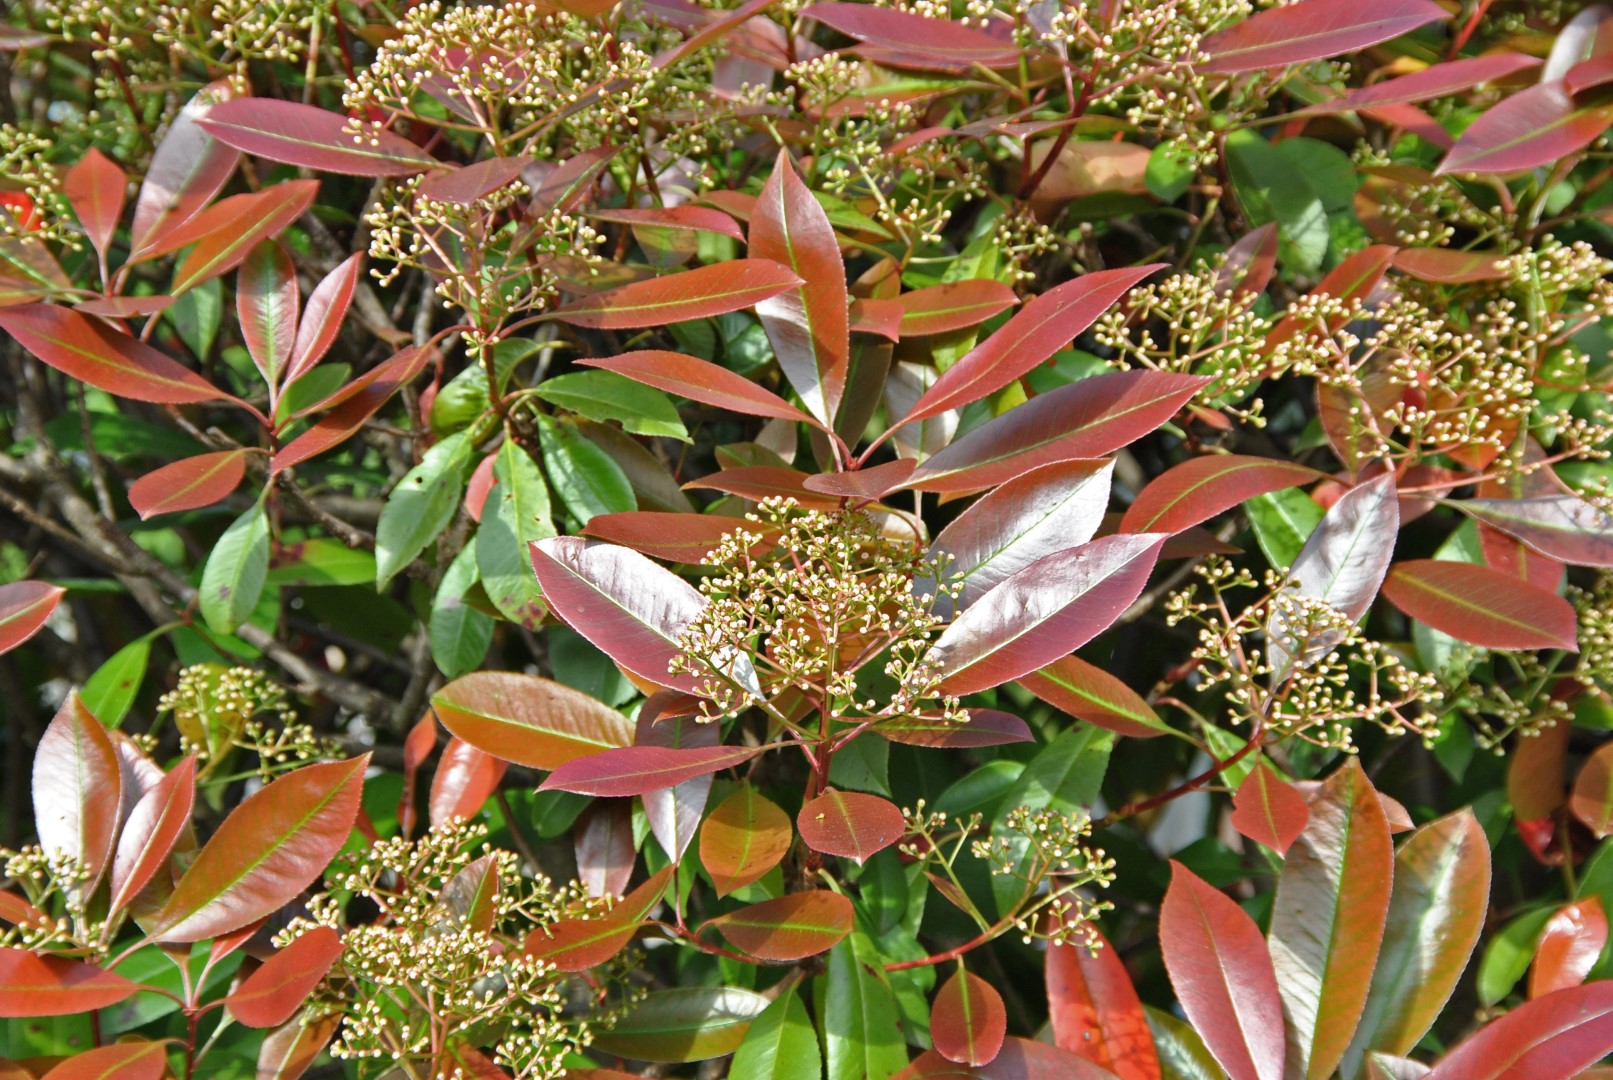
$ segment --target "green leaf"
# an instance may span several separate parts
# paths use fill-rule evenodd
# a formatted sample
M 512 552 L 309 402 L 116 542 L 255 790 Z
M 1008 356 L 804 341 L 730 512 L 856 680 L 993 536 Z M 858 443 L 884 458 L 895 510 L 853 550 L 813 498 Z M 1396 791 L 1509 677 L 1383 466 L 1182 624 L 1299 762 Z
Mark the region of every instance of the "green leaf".
M 730 987 L 689 987 L 652 991 L 610 1027 L 595 1034 L 594 1046 L 607 1052 L 644 1061 L 685 1062 L 704 1060 L 732 1053 L 740 1044 L 750 1024 L 769 1006 L 767 999 L 752 991 Z
M 529 629 L 536 629 L 543 617 L 542 593 L 531 565 L 530 542 L 555 535 L 548 490 L 542 474 L 525 449 L 511 439 L 501 447 L 494 464 L 495 485 L 491 491 L 475 541 L 475 557 L 487 595 L 502 614 Z
M 207 361 L 222 323 L 223 306 L 222 283 L 215 277 L 181 294 L 162 314 L 198 361 Z
M 358 548 L 350 548 L 337 540 L 318 538 L 282 546 L 280 563 L 269 571 L 268 582 L 273 585 L 332 586 L 348 586 L 372 583 L 375 579 L 375 558 L 371 552 Z
M 384 588 L 393 577 L 412 562 L 451 522 L 460 502 L 464 483 L 464 467 L 472 449 L 469 432 L 460 432 L 446 438 L 427 450 L 421 462 L 406 473 L 387 499 L 379 518 L 376 534 L 376 588 Z
M 1064 812 L 1087 811 L 1096 801 L 1116 737 L 1111 732 L 1089 725 L 1081 725 L 1065 731 L 1033 758 L 998 804 L 992 819 L 992 833 L 1005 839 L 1018 864 L 1030 858 L 1028 837 L 1006 828 L 1006 819 L 1010 811 L 1018 807 L 1034 810 L 1049 808 Z M 1010 873 L 992 876 L 992 886 L 1000 914 L 1006 914 L 1023 895 L 1024 883 Z
M 540 417 L 539 438 L 544 470 L 566 510 L 585 525 L 595 515 L 636 510 L 637 504 L 630 482 L 620 466 L 604 451 L 569 425 L 557 423 L 547 417 Z
M 1306 541 L 1322 519 L 1324 512 L 1309 495 L 1299 489 L 1287 489 L 1251 498 L 1244 505 L 1259 546 L 1273 568 L 1289 568 L 1303 548 Z
M 830 950 L 823 1020 L 829 1080 L 885 1080 L 907 1066 L 907 1055 L 892 994 L 884 975 L 881 957 L 863 933 L 856 932 Z
M 252 615 L 266 583 L 270 546 L 269 521 L 260 502 L 248 510 L 229 526 L 215 545 L 206 562 L 198 597 L 199 608 L 209 628 L 218 633 L 231 633 Z
M 1193 1027 L 1180 1019 L 1154 1007 L 1145 1005 L 1144 1011 L 1159 1059 L 1163 1080 L 1221 1080 L 1225 1075 Z
M 477 582 L 476 550 L 468 545 L 458 553 L 443 576 L 433 601 L 428 630 L 433 658 L 441 672 L 450 680 L 479 667 L 492 641 L 494 621 L 489 615 L 466 604 L 465 595 Z
M 822 1062 L 815 1033 L 803 1002 L 793 989 L 783 993 L 754 1020 L 736 1052 L 729 1071 L 731 1076 L 759 1080 L 822 1080 Z
M 1477 990 L 1480 1003 L 1490 1007 L 1505 998 L 1521 978 L 1534 958 L 1537 942 L 1547 922 L 1555 912 L 1555 906 L 1549 904 L 1517 916 L 1487 942 L 1478 970 Z
M 1300 174 L 1319 200 L 1330 218 L 1336 215 L 1353 215 L 1354 197 L 1361 183 L 1355 167 L 1346 153 L 1330 143 L 1306 137 L 1286 138 L 1276 144 L 1276 150 L 1288 159 L 1290 169 Z
M 1173 204 L 1191 185 L 1197 174 L 1197 164 L 1194 156 L 1172 142 L 1162 142 L 1153 149 L 1144 172 L 1144 180 L 1149 192 L 1162 201 Z
M 152 641 L 157 632 L 153 632 L 131 642 L 120 649 L 93 673 L 80 690 L 80 699 L 87 709 L 109 728 L 116 728 L 127 714 L 140 690 L 149 661 Z
M 1285 154 L 1252 130 L 1231 131 L 1226 138 L 1227 163 L 1237 201 L 1252 228 L 1275 221 L 1279 227 L 1279 258 L 1288 268 L 1312 275 L 1320 269 L 1329 244 L 1328 219 L 1325 205 L 1304 174 L 1296 169 Z
M 665 393 L 610 371 L 592 370 L 551 377 L 532 389 L 532 393 L 550 403 L 596 421 L 617 421 L 630 433 L 648 436 L 665 436 L 689 442 L 688 433 L 670 397 Z

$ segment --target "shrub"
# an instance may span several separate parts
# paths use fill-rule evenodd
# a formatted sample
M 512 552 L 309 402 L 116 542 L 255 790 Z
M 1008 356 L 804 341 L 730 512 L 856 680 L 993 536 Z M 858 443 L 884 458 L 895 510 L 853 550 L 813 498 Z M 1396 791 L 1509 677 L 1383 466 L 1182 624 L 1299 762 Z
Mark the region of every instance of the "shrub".
M 449 5 L 29 1 L 0 30 L 11 91 L 0 135 L 0 431 L 0 681 L 8 722 L 0 929 L 0 1064 L 15 1077 L 608 1077 L 1544 1080 L 1592 1077 L 1613 1043 L 1606 903 L 1613 900 L 1613 622 L 1610 384 L 1613 9 L 1552 0 L 1076 0 L 968 5 L 564 0 Z

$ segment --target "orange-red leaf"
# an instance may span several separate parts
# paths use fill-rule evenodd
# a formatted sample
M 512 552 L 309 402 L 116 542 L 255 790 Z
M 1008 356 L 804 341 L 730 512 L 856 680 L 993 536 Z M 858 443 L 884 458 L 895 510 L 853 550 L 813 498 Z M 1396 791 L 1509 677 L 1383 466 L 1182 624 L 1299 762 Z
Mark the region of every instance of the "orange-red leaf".
M 230 398 L 196 374 L 144 342 L 117 331 L 99 319 L 57 305 L 27 304 L 0 310 L 0 327 L 35 357 L 71 377 L 112 394 L 129 399 L 164 404 L 185 404 Z
M 818 852 L 851 858 L 860 863 L 900 838 L 905 833 L 905 820 L 899 808 L 889 801 L 874 795 L 856 792 L 844 792 L 831 788 L 804 805 L 798 815 L 797 827 L 804 842 Z
M 541 958 L 553 964 L 561 971 L 576 972 L 604 963 L 623 949 L 661 900 L 677 867 L 669 866 L 659 871 L 622 899 L 602 918 L 564 920 L 532 932 L 525 941 L 524 949 L 527 955 Z
M 454 736 L 444 749 L 432 782 L 428 803 L 428 819 L 434 828 L 452 819 L 474 817 L 497 788 L 508 767 L 506 762 Z
M 485 671 L 472 673 L 450 682 L 434 695 L 431 703 L 443 725 L 460 739 L 497 758 L 534 768 L 552 770 L 580 758 L 586 758 L 608 749 L 632 745 L 634 725 L 619 713 L 585 694 L 547 678 L 514 672 Z
M 788 817 L 778 806 L 760 794 L 749 784 L 742 784 L 710 813 L 701 828 L 699 842 L 700 859 L 721 897 L 758 880 L 781 861 L 789 849 L 794 833 Z
M 1577 618 L 1568 601 L 1548 590 L 1491 567 L 1457 561 L 1413 560 L 1392 565 L 1382 590 L 1384 597 L 1407 615 L 1462 641 L 1493 649 L 1577 648 Z
M 66 592 L 64 588 L 39 581 L 26 580 L 0 585 L 0 653 L 5 653 L 27 641 L 43 626 Z
M 1538 942 L 1528 985 L 1528 996 L 1532 999 L 1540 998 L 1552 992 L 1581 985 L 1599 960 L 1608 937 L 1608 921 L 1599 898 L 1593 895 L 1558 909 L 1546 923 Z
M 853 927 L 854 911 L 850 900 L 838 893 L 824 889 L 789 894 L 776 899 L 756 903 L 710 920 L 706 925 L 718 928 L 729 942 L 746 953 L 764 960 L 788 963 L 826 951 L 848 935 Z
M 272 956 L 224 1000 L 232 1015 L 245 1026 L 257 1028 L 276 1027 L 292 1017 L 323 978 L 342 951 L 343 946 L 335 930 L 327 926 L 318 926 L 300 936 Z
M 747 308 L 802 283 L 789 268 L 767 259 L 753 258 L 730 261 L 633 283 L 581 299 L 556 310 L 553 317 L 570 324 L 597 329 L 638 329 L 709 317 Z
M 0 948 L 0 1017 L 53 1016 L 89 1012 L 124 1000 L 139 990 L 139 985 L 122 976 L 87 963 L 51 955 L 39 955 L 21 948 Z
M 89 875 L 84 891 L 92 892 L 113 857 L 121 816 L 122 773 L 115 747 L 99 720 L 87 711 L 76 692 L 70 694 L 40 738 L 33 763 L 32 786 L 35 828 L 45 853 L 66 855 L 76 860 Z
M 190 755 L 140 798 L 131 811 L 123 828 L 112 867 L 110 913 L 116 913 L 131 903 L 161 868 L 165 867 L 178 839 L 190 823 L 195 791 L 195 756 Z
M 930 1029 L 936 1051 L 949 1060 L 972 1066 L 987 1065 L 996 1058 L 1002 1047 L 1006 1031 L 1006 1011 L 999 993 L 983 979 L 960 968 L 938 991 L 932 1008 Z
M 1571 812 L 1600 839 L 1613 833 L 1613 743 L 1606 743 L 1597 749 L 1582 765 L 1576 777 L 1569 802 Z
M 1055 1044 L 1109 1070 L 1120 1080 L 1161 1080 L 1161 1067 L 1145 1014 L 1133 984 L 1114 947 L 1093 927 L 1099 947 L 1094 951 L 1081 944 L 1051 944 L 1048 949 L 1045 970 L 1050 1020 Z
M 659 350 L 643 350 L 601 359 L 582 359 L 579 364 L 615 372 L 640 383 L 683 397 L 732 412 L 790 421 L 811 422 L 811 418 L 782 398 L 741 375 L 705 360 L 679 353 Z
M 216 504 L 231 494 L 244 478 L 248 451 L 243 448 L 198 455 L 170 463 L 144 475 L 129 486 L 128 495 L 131 505 L 144 520 L 155 515 L 201 508 Z
M 1232 824 L 1240 833 L 1282 855 L 1300 834 L 1309 820 L 1309 811 L 1306 799 L 1297 789 L 1279 779 L 1273 770 L 1262 761 L 1246 777 L 1234 797 L 1234 811 L 1231 817 Z
M 1170 729 L 1144 699 L 1118 678 L 1071 654 L 1047 666 L 1021 676 L 1017 681 L 1037 697 L 1076 718 L 1125 736 L 1148 738 L 1170 733 Z
M 674 748 L 640 745 L 607 750 L 568 762 L 554 770 L 540 786 L 539 790 L 561 790 L 596 796 L 630 796 L 663 789 L 743 763 L 763 751 L 766 747 L 724 746 Z
M 1296 65 L 1359 50 L 1404 34 L 1428 23 L 1448 18 L 1447 12 L 1431 0 L 1353 0 L 1347 4 L 1329 0 L 1310 0 L 1267 10 L 1204 38 L 1201 50 L 1211 58 L 1197 69 L 1207 73 L 1237 73 Z
M 108 251 L 127 197 L 127 177 L 121 168 L 93 146 L 64 176 L 62 188 L 93 246 L 104 256 Z
M 1289 461 L 1240 455 L 1211 455 L 1191 459 L 1171 468 L 1147 484 L 1127 510 L 1119 531 L 1178 533 L 1259 495 L 1324 479 L 1323 473 Z
M 116 1043 L 82 1052 L 56 1065 L 43 1075 L 42 1080 L 159 1080 L 167 1070 L 166 1042 L 141 1041 Z

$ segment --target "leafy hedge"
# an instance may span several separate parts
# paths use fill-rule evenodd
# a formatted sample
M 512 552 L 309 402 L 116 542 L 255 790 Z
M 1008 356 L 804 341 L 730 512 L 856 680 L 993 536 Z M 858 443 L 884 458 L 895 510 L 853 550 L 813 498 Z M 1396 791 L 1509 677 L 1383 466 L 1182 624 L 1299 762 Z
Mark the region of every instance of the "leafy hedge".
M 501 4 L 22 0 L 0 28 L 9 91 L 0 120 L 0 692 L 6 715 L 0 906 L 0 1075 L 7 1077 L 699 1077 L 1149 1080 L 1565 1080 L 1606 1076 L 1613 1026 L 1606 905 L 1613 902 L 1613 470 L 1613 166 L 1613 8 L 1555 0 L 970 0 L 965 4 L 540 0 Z

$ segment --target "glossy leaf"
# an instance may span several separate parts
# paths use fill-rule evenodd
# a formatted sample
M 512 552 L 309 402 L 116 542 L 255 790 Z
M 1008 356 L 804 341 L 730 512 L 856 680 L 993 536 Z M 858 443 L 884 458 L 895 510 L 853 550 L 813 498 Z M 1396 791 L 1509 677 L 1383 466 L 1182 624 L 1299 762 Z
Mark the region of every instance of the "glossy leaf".
M 206 207 L 231 178 L 239 161 L 240 152 L 212 138 L 198 123 L 212 106 L 234 96 L 231 80 L 221 79 L 202 88 L 179 110 L 156 148 L 137 195 L 130 233 L 131 259 L 137 259 L 172 230 L 182 226 Z
M 298 326 L 284 381 L 289 386 L 320 361 L 337 338 L 357 286 L 364 256 L 360 253 L 349 257 L 322 279 L 309 296 Z
M 630 801 L 626 799 L 598 800 L 586 810 L 578 820 L 574 840 L 574 852 L 578 869 L 578 878 L 585 886 L 591 896 L 618 896 L 625 892 L 636 858 Z
M 1006 1012 L 1001 997 L 991 985 L 979 977 L 960 969 L 938 991 L 931 1014 L 930 1027 L 936 1051 L 950 1060 L 972 1066 L 986 1065 L 996 1058 L 1001 1049 L 1006 1031 Z
M 1508 761 L 1506 793 L 1516 819 L 1520 821 L 1541 820 L 1553 814 L 1567 801 L 1566 772 L 1571 726 L 1563 721 L 1541 725 L 1527 737 L 1518 739 Z
M 674 862 L 680 862 L 699 829 L 713 783 L 713 776 L 707 773 L 641 793 L 640 800 L 655 839 Z M 642 708 L 636 725 L 635 746 L 675 749 L 718 747 L 720 739 L 720 725 L 699 722 L 696 716 L 662 716 Z
M 794 406 L 743 376 L 705 360 L 679 353 L 646 349 L 603 359 L 582 359 L 579 364 L 615 372 L 649 386 L 728 411 L 779 419 L 810 422 L 810 418 Z
M 1407 615 L 1459 640 L 1487 648 L 1508 649 L 1577 648 L 1577 626 L 1574 608 L 1563 598 L 1540 586 L 1529 584 L 1503 571 L 1465 562 L 1438 560 L 1412 560 L 1393 565 L 1384 584 L 1383 596 Z
M 387 497 L 376 526 L 376 586 L 382 589 L 421 554 L 429 543 L 433 543 L 452 520 L 459 507 L 464 487 L 466 467 L 473 448 L 469 431 L 450 436 L 428 449 L 417 464 L 406 473 Z
M 322 980 L 343 950 L 343 945 L 334 929 L 327 926 L 316 926 L 302 934 L 272 956 L 223 1000 L 235 1020 L 249 1027 L 258 1028 L 276 1027 L 290 1019 Z
M 725 516 L 651 511 L 634 511 L 629 513 L 600 515 L 590 520 L 584 530 L 585 535 L 625 547 L 653 557 L 696 566 L 730 534 L 739 526 L 736 520 Z
M 959 695 L 985 689 L 1020 677 L 1045 666 L 1076 649 L 1107 629 L 1140 594 L 1165 538 L 1155 534 L 1109 536 L 1044 557 L 1005 579 L 949 625 L 935 642 L 932 652 L 939 662 L 942 689 Z
M 583 971 L 609 960 L 623 949 L 661 901 L 676 871 L 676 866 L 668 866 L 657 872 L 618 902 L 601 918 L 564 920 L 550 924 L 529 934 L 524 945 L 525 952 L 555 965 L 558 970 L 569 972 Z
M 877 953 L 865 935 L 856 931 L 830 951 L 822 1016 L 828 1080 L 885 1080 L 902 1069 L 908 1058 L 898 1019 L 897 1007 Z
M 547 479 L 566 511 L 584 525 L 595 516 L 618 512 L 630 512 L 638 508 L 630 480 L 616 461 L 592 440 L 581 434 L 573 424 L 554 421 L 545 415 L 539 418 L 539 446 Z
M 558 407 L 595 421 L 613 421 L 619 423 L 625 432 L 648 437 L 666 437 L 690 442 L 688 433 L 672 402 L 666 394 L 611 371 L 597 370 L 568 373 L 547 378 L 532 389 L 536 396 Z
M 60 956 L 35 954 L 25 948 L 0 948 L 0 1017 L 60 1016 L 96 1010 L 125 1000 L 141 988 L 138 984 L 113 971 L 105 971 L 93 965 Z
M 225 399 L 229 396 L 174 360 L 137 339 L 115 331 L 103 321 L 57 305 L 29 304 L 0 309 L 0 327 L 39 360 L 86 384 L 127 399 L 164 404 L 186 404 Z
M 1540 998 L 1552 992 L 1581 985 L 1600 959 L 1608 938 L 1608 922 L 1599 897 L 1591 896 L 1559 908 L 1546 923 L 1539 940 L 1529 978 L 1528 995 L 1531 999 Z
M 943 372 L 901 420 L 905 422 L 918 421 L 973 402 L 1009 384 L 1068 345 L 1132 287 L 1164 264 L 1152 264 L 1142 267 L 1089 273 L 1034 297 L 1001 328 Z
M 574 760 L 588 758 L 604 750 L 631 746 L 634 725 L 619 713 L 586 694 L 543 677 L 513 672 L 481 671 L 464 676 L 443 686 L 432 698 L 432 706 L 443 725 L 457 737 L 495 757 L 533 768 L 552 770 Z
M 1508 272 L 1501 263 L 1500 254 L 1489 250 L 1470 251 L 1440 248 L 1413 248 L 1401 250 L 1396 256 L 1395 267 L 1405 273 L 1420 280 L 1441 284 L 1455 285 L 1480 281 L 1505 279 Z
M 1037 697 L 1076 718 L 1124 736 L 1148 738 L 1171 733 L 1171 729 L 1144 699 L 1118 678 L 1078 657 L 1072 655 L 1063 657 L 1044 667 L 1021 676 L 1017 681 Z
M 1414 103 L 1466 93 L 1477 86 L 1499 80 L 1540 64 L 1540 58 L 1517 53 L 1495 52 L 1433 64 L 1408 74 L 1352 89 L 1339 98 L 1310 107 L 1310 111 L 1331 111 L 1359 109 L 1364 107 Z
M 769 465 L 750 465 L 723 469 L 687 484 L 685 488 L 717 490 L 757 502 L 770 498 L 792 498 L 804 509 L 834 510 L 839 508 L 839 496 L 814 492 L 805 486 L 808 475 L 792 468 Z
M 253 193 L 225 199 L 204 211 L 190 222 L 164 237 L 158 249 L 174 250 L 187 245 L 191 248 L 177 266 L 168 292 L 176 297 L 209 279 L 217 277 L 240 265 L 261 241 L 276 236 L 311 206 L 318 191 L 318 182 L 298 180 L 272 186 Z
M 1034 737 L 1028 725 L 1019 717 L 996 710 L 975 708 L 968 710 L 969 718 L 966 723 L 949 722 L 936 715 L 922 715 L 879 723 L 875 730 L 887 740 L 918 746 L 961 748 L 991 746 L 1034 741 Z
M 236 929 L 276 911 L 317 879 L 347 839 L 356 818 L 368 754 L 349 760 L 308 765 L 284 775 L 244 800 L 223 822 L 181 878 L 164 908 L 155 916 L 150 932 L 161 941 L 197 941 Z
M 995 486 L 1041 465 L 1081 458 L 1099 458 L 1150 432 L 1172 417 L 1206 381 L 1200 377 L 1142 370 L 1106 373 L 1049 391 L 975 429 L 923 463 L 908 485 L 923 491 L 964 492 Z
M 273 161 L 344 175 L 380 177 L 412 176 L 437 165 L 431 156 L 402 137 L 376 125 L 351 120 L 346 116 L 295 102 L 268 98 L 244 98 L 218 103 L 197 121 L 209 135 L 238 150 Z
M 1509 173 L 1550 165 L 1585 148 L 1613 124 L 1613 106 L 1577 104 L 1563 82 L 1545 82 L 1504 98 L 1469 125 L 1436 170 L 1436 174 L 1463 173 Z
M 1255 767 L 1237 789 L 1231 823 L 1242 834 L 1282 856 L 1306 827 L 1310 815 L 1306 799 L 1297 789 L 1281 780 L 1269 766 L 1262 762 Z
M 830 788 L 823 794 L 806 802 L 797 816 L 797 827 L 803 841 L 815 851 L 853 859 L 860 864 L 877 852 L 897 841 L 906 831 L 906 823 L 899 808 L 884 798 L 859 792 L 845 792 Z
M 960 68 L 966 71 L 976 63 L 989 67 L 1010 66 L 1019 62 L 1021 50 L 1011 42 L 957 22 L 926 17 L 916 13 L 845 2 L 821 2 L 802 9 L 802 15 L 874 46 L 911 56 L 920 61 L 932 61 L 946 68 Z
M 1452 504 L 1475 518 L 1521 541 L 1535 551 L 1569 564 L 1602 567 L 1613 566 L 1613 514 L 1573 493 L 1513 499 L 1487 498 L 1463 500 Z
M 913 459 L 899 458 L 879 465 L 848 471 L 822 473 L 806 477 L 801 484 L 806 490 L 850 500 L 855 504 L 863 504 L 876 501 L 901 488 L 916 469 L 917 464 Z
M 126 201 L 128 180 L 122 169 L 98 149 L 91 147 L 80 160 L 67 171 L 62 180 L 62 189 L 96 251 L 104 258 L 109 250 Z
M 732 1076 L 763 1080 L 822 1080 L 823 1064 L 817 1036 L 805 1007 L 797 993 L 791 988 L 784 991 L 754 1019 L 734 1055 L 730 1070 Z
M 183 832 L 190 826 L 195 796 L 196 759 L 193 754 L 185 758 L 157 784 L 141 796 L 130 812 L 121 832 L 112 866 L 109 914 L 115 914 L 128 906 L 159 871 L 167 869 L 170 856 Z
M 271 460 L 271 473 L 278 473 L 328 451 L 353 436 L 388 399 L 422 370 L 430 356 L 429 350 L 410 346 L 356 380 L 330 399 L 303 412 L 313 412 L 329 406 L 331 411 L 277 452 Z
M 721 897 L 758 880 L 784 859 L 795 834 L 788 816 L 775 804 L 747 783 L 742 784 L 707 816 L 699 834 L 699 857 Z
M 454 819 L 468 819 L 476 816 L 489 798 L 496 792 L 507 770 L 507 763 L 454 736 L 445 746 L 432 780 L 428 801 L 428 819 L 432 827 L 438 827 Z
M 310 1018 L 305 1011 L 267 1035 L 263 1040 L 257 1061 L 257 1080 L 298 1080 L 330 1041 L 341 1021 L 339 1013 Z
M 540 586 L 532 571 L 530 544 L 556 534 L 546 480 L 529 453 L 517 440 L 507 439 L 494 456 L 492 500 L 484 505 L 481 523 L 476 535 L 474 557 L 482 585 L 500 614 L 530 630 L 536 630 L 546 612 Z
M 270 551 L 269 523 L 263 504 L 258 502 L 248 509 L 227 528 L 208 555 L 198 592 L 198 606 L 209 628 L 220 634 L 233 633 L 255 610 L 266 584 Z
M 1147 484 L 1127 510 L 1119 531 L 1176 533 L 1203 522 L 1260 494 L 1303 485 L 1324 478 L 1322 473 L 1293 462 L 1240 455 L 1209 455 L 1188 460 L 1171 468 Z
M 1572 1076 L 1613 1051 L 1613 982 L 1601 981 L 1584 986 L 1561 990 L 1526 1003 L 1484 1027 L 1454 1048 L 1427 1074 L 1426 1080 L 1541 1080 Z
M 1331 0 L 1304 0 L 1291 6 L 1266 10 L 1204 38 L 1200 49 L 1211 58 L 1196 69 L 1205 73 L 1236 73 L 1297 65 L 1360 50 L 1448 17 L 1447 12 L 1431 0 L 1364 0 L 1340 5 Z
M 705 1060 L 735 1052 L 751 1024 L 768 1006 L 768 999 L 752 991 L 730 987 L 687 987 L 651 991 L 611 1026 L 596 1033 L 593 1045 L 606 1052 L 645 1061 L 684 1062 Z
M 114 856 L 121 816 L 122 771 L 112 742 L 99 720 L 85 709 L 76 693 L 70 693 L 40 738 L 33 760 L 32 785 L 34 824 L 40 846 L 47 855 L 66 856 L 76 861 L 89 876 L 83 892 L 91 894 Z
M 1613 832 L 1613 742 L 1601 746 L 1587 758 L 1577 773 L 1569 801 L 1569 807 L 1574 816 L 1601 839 Z
M 423 180 L 415 190 L 416 197 L 461 206 L 473 206 L 477 201 L 517 180 L 531 163 L 531 159 L 522 157 L 492 157 L 464 167 L 437 171 Z
M 263 240 L 250 250 L 241 265 L 237 290 L 237 311 L 243 340 L 257 368 L 271 388 L 277 387 L 292 358 L 300 317 L 300 294 L 295 267 L 285 249 L 274 240 Z
M 159 1080 L 167 1071 L 167 1043 L 163 1041 L 148 1041 L 143 1040 L 116 1043 L 81 1052 L 56 1065 L 43 1074 L 42 1080 Z
M 915 337 L 945 334 L 975 326 L 1016 305 L 1019 301 L 1011 288 L 996 280 L 977 278 L 944 283 L 903 293 L 896 298 L 902 309 L 900 332 L 903 337 Z
M 213 506 L 230 495 L 244 478 L 248 453 L 244 448 L 197 455 L 170 463 L 142 476 L 128 487 L 128 497 L 131 505 L 143 519 L 157 515 Z
M 1307 540 L 1288 573 L 1297 596 L 1323 602 L 1352 620 L 1360 620 L 1375 598 L 1388 569 L 1399 524 L 1399 509 L 1393 473 L 1387 472 L 1355 486 L 1339 498 Z M 1277 677 L 1285 676 L 1296 662 L 1304 667 L 1324 655 L 1342 639 L 1343 630 L 1312 631 L 1288 625 L 1285 615 L 1275 611 L 1266 628 Z
M 556 768 L 540 786 L 538 790 L 560 790 L 595 796 L 615 797 L 637 795 L 671 786 L 741 764 L 762 751 L 762 747 L 723 746 L 676 749 L 654 746 L 630 746 L 604 751 L 568 762 Z
M 553 317 L 569 324 L 596 329 L 637 329 L 711 317 L 747 308 L 801 284 L 800 280 L 788 267 L 767 259 L 754 258 L 729 261 L 618 287 L 568 304 L 553 311 Z
M 934 1050 L 926 1052 L 896 1076 L 895 1080 L 1114 1080 L 1114 1074 L 1066 1050 L 1037 1041 L 1008 1036 L 995 1060 L 986 1065 L 974 1067 L 953 1063 Z
M 1054 1044 L 1112 1072 L 1120 1080 L 1162 1080 L 1160 1062 L 1143 1008 L 1130 977 L 1112 945 L 1094 928 L 1100 946 L 1094 951 L 1079 943 L 1049 944 L 1045 965 L 1045 976 Z
M 0 654 L 10 651 L 28 640 L 43 627 L 66 593 L 64 588 L 40 581 L 24 580 L 0 585 Z
M 799 284 L 757 302 L 756 310 L 784 376 L 800 395 L 807 412 L 825 424 L 832 424 L 845 391 L 850 355 L 847 289 L 844 264 L 836 237 L 825 210 L 798 176 L 787 150 L 781 150 L 759 197 L 750 222 L 748 239 L 750 255 L 783 265 L 799 279 Z
M 1023 474 L 988 493 L 950 523 L 934 540 L 928 554 L 948 583 L 963 585 L 955 601 L 949 594 L 936 597 L 935 610 L 942 617 L 972 605 L 997 584 L 1044 557 L 1090 540 L 1101 523 L 1108 504 L 1113 462 L 1077 460 L 1044 466 Z M 915 582 L 915 592 L 935 592 L 934 578 Z
M 1171 882 L 1160 912 L 1160 938 L 1165 965 L 1185 1014 L 1232 1080 L 1281 1080 L 1284 1074 L 1283 1010 L 1272 962 L 1257 926 L 1237 904 L 1173 860 Z
M 845 938 L 852 931 L 854 912 L 851 901 L 841 894 L 825 889 L 815 889 L 753 904 L 710 920 L 706 925 L 717 928 L 732 945 L 746 953 L 766 961 L 790 963 L 824 952 Z

